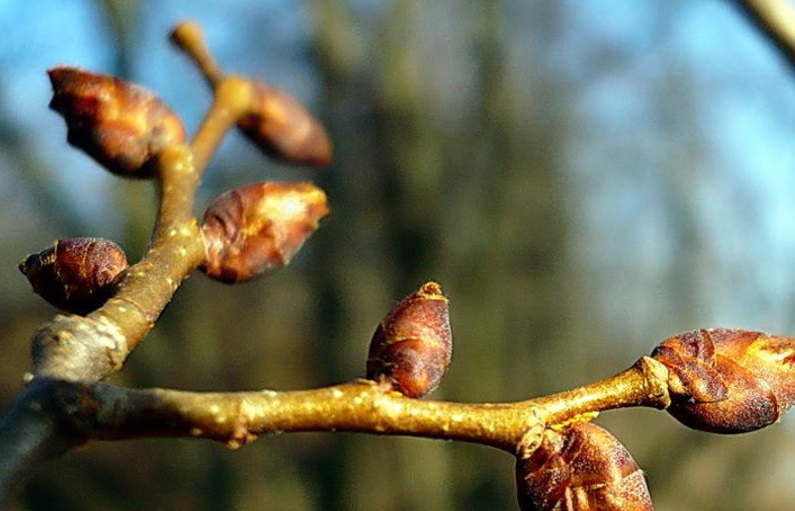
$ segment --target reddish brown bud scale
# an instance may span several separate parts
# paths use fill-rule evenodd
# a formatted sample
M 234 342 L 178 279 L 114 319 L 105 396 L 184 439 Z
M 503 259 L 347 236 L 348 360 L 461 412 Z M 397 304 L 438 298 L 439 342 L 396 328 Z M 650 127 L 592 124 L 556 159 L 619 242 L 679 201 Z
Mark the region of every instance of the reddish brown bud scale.
M 39 253 L 28 256 L 19 266 L 20 271 L 27 277 L 35 292 L 53 305 L 63 310 L 79 314 L 85 314 L 97 308 L 109 298 L 116 280 L 120 273 L 127 268 L 127 259 L 121 248 L 111 241 L 98 238 L 74 238 L 56 241 L 53 246 Z
M 680 422 L 695 429 L 721 433 L 740 433 L 760 429 L 776 422 L 795 401 L 795 339 L 739 329 L 703 329 L 681 334 L 668 339 L 658 346 L 651 355 L 669 368 L 669 389 L 673 403 L 667 410 Z
M 207 258 L 200 270 L 214 279 L 228 283 L 235 283 L 251 279 L 269 270 L 285 266 L 307 239 L 317 229 L 319 220 L 329 213 L 325 193 L 319 188 L 310 183 L 286 183 L 267 182 L 253 184 L 224 193 L 214 200 L 207 209 L 203 218 L 202 233 Z
M 368 379 L 389 381 L 395 390 L 408 397 L 417 398 L 428 394 L 437 387 L 451 360 L 452 350 L 452 334 L 450 326 L 448 301 L 437 282 L 424 283 L 418 291 L 402 300 L 387 316 L 376 329 L 370 344 L 366 370 Z
M 238 127 L 266 154 L 284 163 L 320 167 L 326 167 L 332 163 L 332 146 L 328 135 L 320 122 L 305 109 L 296 99 L 284 92 L 268 86 L 261 82 L 254 82 L 256 107 L 253 109 L 256 113 L 245 116 L 238 123 Z
M 652 511 L 653 507 L 643 473 L 624 446 L 609 432 L 591 422 L 577 422 L 560 431 L 547 429 L 539 447 L 524 454 L 525 450 L 520 448 L 516 466 L 516 474 L 519 506 L 524 511 Z
M 68 128 L 67 140 L 72 145 L 81 149 L 113 173 L 131 177 L 152 177 L 151 166 L 145 165 L 165 147 L 183 142 L 185 138 L 184 128 L 178 116 L 151 93 L 143 88 L 108 75 L 97 74 L 71 67 L 58 67 L 47 71 L 55 93 L 49 107 L 63 116 Z

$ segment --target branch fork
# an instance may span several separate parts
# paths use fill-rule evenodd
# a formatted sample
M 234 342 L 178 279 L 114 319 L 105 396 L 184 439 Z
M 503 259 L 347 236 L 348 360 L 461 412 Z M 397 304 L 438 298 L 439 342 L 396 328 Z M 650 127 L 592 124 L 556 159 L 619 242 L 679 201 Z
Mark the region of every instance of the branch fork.
M 195 195 L 203 174 L 224 136 L 235 126 L 268 155 L 286 164 L 324 166 L 331 163 L 331 144 L 321 124 L 292 97 L 263 83 L 224 73 L 210 55 L 197 24 L 186 22 L 175 29 L 171 40 L 196 63 L 214 94 L 213 102 L 192 140 L 187 142 L 180 119 L 151 93 L 115 78 L 71 68 L 58 68 L 50 72 L 55 94 L 51 106 L 66 118 L 70 143 L 83 150 L 110 171 L 123 177 L 155 179 L 159 189 L 158 211 L 148 252 L 128 268 L 125 256 L 105 239 L 64 240 L 20 266 L 38 293 L 72 314 L 58 314 L 33 335 L 33 373 L 0 424 L 0 502 L 6 504 L 35 466 L 89 440 L 122 440 L 141 437 L 180 437 L 210 439 L 235 449 L 261 436 L 292 432 L 342 431 L 445 439 L 476 443 L 504 450 L 515 456 L 520 508 L 530 510 L 652 510 L 643 475 L 624 447 L 612 435 L 591 422 L 601 411 L 640 406 L 668 410 L 676 419 L 693 428 L 732 434 L 762 428 L 776 421 L 795 402 L 794 339 L 755 332 L 729 329 L 699 330 L 672 337 L 624 371 L 612 377 L 557 394 L 511 403 L 466 403 L 422 399 L 439 385 L 451 360 L 452 344 L 448 300 L 436 282 L 428 282 L 396 305 L 376 327 L 366 359 L 366 378 L 322 388 L 295 391 L 193 392 L 169 389 L 129 389 L 102 382 L 139 346 L 183 281 L 197 269 L 214 279 L 234 285 L 286 264 L 328 212 L 324 192 L 310 183 L 256 183 L 232 190 L 214 200 L 201 220 L 193 215 Z M 63 292 L 49 297 L 49 289 Z

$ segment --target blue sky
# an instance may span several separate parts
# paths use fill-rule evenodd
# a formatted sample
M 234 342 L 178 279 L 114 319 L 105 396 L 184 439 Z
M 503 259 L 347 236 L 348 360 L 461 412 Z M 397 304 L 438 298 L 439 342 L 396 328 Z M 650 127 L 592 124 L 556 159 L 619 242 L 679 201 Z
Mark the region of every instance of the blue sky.
M 695 222 L 707 267 L 696 273 L 701 317 L 728 326 L 743 325 L 792 333 L 795 325 L 791 311 L 795 302 L 795 145 L 795 74 L 761 36 L 727 1 L 686 2 L 587 0 L 565 2 L 567 17 L 562 38 L 550 46 L 547 64 L 576 87 L 577 102 L 571 107 L 578 128 L 572 138 L 568 166 L 584 279 L 593 287 L 604 314 L 622 315 L 635 306 L 635 314 L 652 319 L 659 311 L 659 301 L 645 299 L 653 289 L 674 301 L 674 292 L 664 290 L 677 266 L 676 219 L 685 214 Z M 112 67 L 114 51 L 106 27 L 93 2 L 44 0 L 33 2 L 1 0 L 0 5 L 0 70 L 0 101 L 8 118 L 37 149 L 63 190 L 63 201 L 102 229 L 116 229 L 121 221 L 112 214 L 111 194 L 97 194 L 99 200 L 85 201 L 85 187 L 101 190 L 111 185 L 111 178 L 97 171 L 90 160 L 65 144 L 63 123 L 47 109 L 51 91 L 44 70 L 66 62 L 102 72 Z M 317 91 L 311 66 L 303 56 L 302 46 L 312 28 L 303 2 L 241 0 L 222 2 L 198 1 L 143 2 L 130 77 L 150 88 L 182 115 L 189 129 L 197 124 L 209 99 L 195 71 L 168 44 L 164 36 L 177 20 L 192 18 L 203 24 L 216 56 L 233 71 L 268 70 L 268 79 L 311 104 Z M 12 192 L 14 175 L 0 172 L 0 197 L 4 202 L 24 200 L 25 196 Z M 240 141 L 228 141 L 220 158 L 234 159 L 242 151 Z M 529 52 L 520 36 L 514 43 L 518 63 Z M 512 22 L 522 23 L 522 2 L 505 2 L 517 15 Z M 377 13 L 377 3 L 360 1 L 359 8 Z M 660 177 L 672 167 L 679 169 L 673 182 Z M 671 198 L 671 194 L 682 197 L 682 211 Z M 255 47 L 241 47 L 241 41 L 256 41 Z M 518 65 L 517 74 L 533 72 Z

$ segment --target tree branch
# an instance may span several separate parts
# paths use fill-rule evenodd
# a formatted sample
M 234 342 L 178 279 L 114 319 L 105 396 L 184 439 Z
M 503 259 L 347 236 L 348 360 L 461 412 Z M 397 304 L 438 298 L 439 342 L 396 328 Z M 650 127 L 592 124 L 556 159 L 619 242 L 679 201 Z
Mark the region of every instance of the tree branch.
M 692 331 L 666 340 L 652 353 L 618 375 L 559 394 L 511 403 L 463 403 L 417 399 L 434 388 L 449 364 L 452 346 L 446 300 L 436 283 L 429 283 L 397 306 L 374 334 L 367 364 L 367 378 L 329 387 L 301 391 L 193 392 L 165 389 L 128 389 L 99 382 L 113 371 L 121 369 L 128 355 L 141 343 L 182 282 L 200 265 L 207 275 L 208 222 L 201 229 L 193 213 L 196 190 L 211 157 L 230 128 L 245 118 L 241 129 L 262 148 L 289 163 L 326 163 L 332 158 L 325 131 L 292 97 L 239 77 L 225 75 L 213 61 L 196 26 L 188 23 L 173 33 L 174 41 L 196 61 L 214 90 L 214 101 L 190 144 L 182 144 L 182 128 L 175 144 L 159 151 L 153 163 L 159 189 L 158 211 L 148 252 L 115 282 L 115 295 L 88 316 L 58 315 L 33 336 L 33 374 L 0 423 L 0 506 L 8 503 L 16 488 L 37 465 L 88 440 L 120 440 L 142 437 L 183 437 L 216 440 L 234 449 L 261 436 L 289 432 L 349 431 L 384 435 L 404 435 L 471 442 L 506 450 L 520 458 L 518 480 L 526 482 L 537 468 L 532 457 L 539 445 L 563 441 L 566 434 L 594 450 L 596 459 L 572 464 L 575 471 L 595 470 L 612 482 L 625 456 L 614 460 L 618 443 L 590 428 L 572 428 L 608 409 L 642 406 L 664 409 L 692 428 L 729 433 L 743 432 L 767 426 L 795 402 L 795 382 L 792 378 L 793 339 L 742 330 L 721 329 Z M 303 202 L 300 194 L 283 201 L 255 201 L 238 191 L 226 194 L 215 216 L 221 233 L 216 242 L 252 237 L 256 243 L 233 246 L 232 257 L 246 259 L 248 250 L 267 255 L 265 264 L 283 265 L 327 212 L 324 193 L 314 188 L 310 191 L 323 199 Z M 795 65 L 795 13 L 786 2 L 750 0 L 740 4 L 760 23 Z M 289 223 L 293 228 L 271 229 L 278 220 Z M 247 193 L 267 193 L 257 184 Z M 572 484 L 585 479 L 572 471 Z M 588 491 L 604 488 L 604 484 L 589 484 Z M 525 503 L 535 510 L 532 494 Z M 647 491 L 638 504 L 649 503 Z M 314 134 L 303 140 L 295 134 Z M 546 493 L 561 494 L 556 487 Z M 320 156 L 311 150 L 320 146 Z
M 778 49 L 791 66 L 795 68 L 795 6 L 788 0 L 740 0 L 735 3 L 759 29 L 765 34 Z
M 232 77 L 221 82 L 213 104 L 190 146 L 180 145 L 167 148 L 158 155 L 154 164 L 159 188 L 158 213 L 149 249 L 143 258 L 128 269 L 117 285 L 115 294 L 100 308 L 84 317 L 75 315 L 57 315 L 33 335 L 33 373 L 29 385 L 22 391 L 0 423 L 0 505 L 6 504 L 24 475 L 45 459 L 61 454 L 76 443 L 72 432 L 62 427 L 61 418 L 48 401 L 47 390 L 53 380 L 96 382 L 121 369 L 125 360 L 147 334 L 182 282 L 204 261 L 205 253 L 199 229 L 193 211 L 195 193 L 210 156 L 237 119 L 249 110 L 251 100 L 250 87 L 241 79 Z
M 261 436 L 286 432 L 327 431 L 343 431 L 390 435 L 405 435 L 471 442 L 491 446 L 514 453 L 529 431 L 542 431 L 545 427 L 563 424 L 586 415 L 593 416 L 604 410 L 634 406 L 665 408 L 670 402 L 667 391 L 668 370 L 656 361 L 645 356 L 629 369 L 613 377 L 569 391 L 547 397 L 512 403 L 494 403 L 476 404 L 412 399 L 392 390 L 390 385 L 367 380 L 358 380 L 330 387 L 300 391 L 278 392 L 269 390 L 225 393 L 211 392 L 192 392 L 164 389 L 126 389 L 106 384 L 85 384 L 61 381 L 55 383 L 59 412 L 82 437 L 100 440 L 118 440 L 141 437 L 189 437 L 215 440 L 236 448 Z

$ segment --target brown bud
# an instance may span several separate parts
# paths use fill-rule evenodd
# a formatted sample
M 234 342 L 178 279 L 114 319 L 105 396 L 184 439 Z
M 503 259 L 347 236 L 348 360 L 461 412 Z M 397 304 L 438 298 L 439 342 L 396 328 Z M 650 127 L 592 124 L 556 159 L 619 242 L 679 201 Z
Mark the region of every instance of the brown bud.
M 79 314 L 85 314 L 101 306 L 111 295 L 115 281 L 119 275 L 127 266 L 127 259 L 122 249 L 111 241 L 98 238 L 74 238 L 56 241 L 53 246 L 39 253 L 28 256 L 19 266 L 20 271 L 27 277 L 35 292 L 53 305 L 63 310 Z
M 165 147 L 183 142 L 185 138 L 184 128 L 179 117 L 150 92 L 138 86 L 107 75 L 96 74 L 72 67 L 57 67 L 48 71 L 54 92 L 50 107 L 64 117 L 68 130 L 67 140 L 72 145 L 81 149 L 113 173 L 130 177 L 152 177 L 152 167 L 145 165 Z
M 669 387 L 672 403 L 668 410 L 677 420 L 694 429 L 722 433 L 740 433 L 763 428 L 777 421 L 795 401 L 795 339 L 739 329 L 701 329 L 672 337 L 661 343 L 651 355 L 669 369 Z
M 516 467 L 517 490 L 520 509 L 527 511 L 650 511 L 653 507 L 643 473 L 624 446 L 608 431 L 590 422 L 577 422 L 560 431 L 546 429 L 539 448 L 526 451 L 520 447 Z
M 442 293 L 440 286 L 434 282 L 429 282 L 422 285 L 418 291 L 399 302 L 376 329 L 370 344 L 366 370 L 367 379 L 389 381 L 394 389 L 408 397 L 418 398 L 428 394 L 437 387 L 451 360 L 452 350 L 452 335 L 449 320 L 448 300 Z
M 269 270 L 286 265 L 308 237 L 317 229 L 319 220 L 329 213 L 325 193 L 319 188 L 310 183 L 286 183 L 266 182 L 253 184 L 224 193 L 215 199 L 206 210 L 203 220 L 202 232 L 206 255 L 206 260 L 200 269 L 211 278 L 228 283 L 235 283 L 251 279 Z
M 255 101 L 257 106 L 253 109 L 258 113 L 245 116 L 238 123 L 239 128 L 266 154 L 284 163 L 322 167 L 330 165 L 332 160 L 332 146 L 328 136 L 321 123 L 313 116 L 294 98 L 286 93 L 260 82 L 255 82 Z

